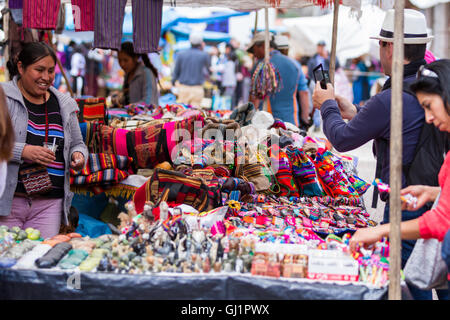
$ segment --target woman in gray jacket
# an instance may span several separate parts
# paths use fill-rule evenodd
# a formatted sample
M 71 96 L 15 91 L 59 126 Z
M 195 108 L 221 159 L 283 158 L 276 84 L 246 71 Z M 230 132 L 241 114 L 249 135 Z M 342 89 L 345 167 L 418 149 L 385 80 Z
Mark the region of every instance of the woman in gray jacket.
M 118 53 L 119 64 L 125 73 L 122 96 L 118 102 L 122 105 L 126 105 L 136 103 L 141 103 L 150 104 L 155 106 L 159 106 L 158 74 L 157 70 L 151 62 L 147 54 L 138 54 L 134 52 L 134 48 L 132 42 L 123 42 Z
M 68 215 L 73 195 L 70 191 L 69 169 L 79 170 L 83 168 L 88 155 L 88 151 L 83 141 L 77 118 L 78 105 L 71 97 L 56 90 L 52 85 L 55 75 L 56 56 L 52 48 L 46 44 L 34 42 L 24 46 L 10 72 L 14 76 L 13 80 L 2 84 L 14 130 L 15 140 L 12 152 L 13 156 L 8 163 L 6 189 L 0 199 L 0 225 L 17 226 L 23 229 L 31 227 L 41 231 L 41 237 L 48 238 L 58 234 L 61 223 L 68 224 Z M 33 180 L 34 175 L 25 174 L 40 168 L 40 179 Z

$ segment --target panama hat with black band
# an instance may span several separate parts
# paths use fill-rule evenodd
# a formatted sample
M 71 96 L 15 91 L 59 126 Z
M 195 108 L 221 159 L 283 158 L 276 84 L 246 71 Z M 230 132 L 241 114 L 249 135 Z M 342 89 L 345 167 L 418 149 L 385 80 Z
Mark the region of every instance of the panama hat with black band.
M 424 15 L 420 12 L 416 10 L 410 9 L 404 9 L 404 44 L 422 44 L 430 42 L 433 38 L 433 36 L 428 35 L 427 30 L 426 19 Z M 386 13 L 379 36 L 370 37 L 371 39 L 375 39 L 380 40 L 384 42 L 394 42 L 394 32 L 395 10 L 390 8 Z

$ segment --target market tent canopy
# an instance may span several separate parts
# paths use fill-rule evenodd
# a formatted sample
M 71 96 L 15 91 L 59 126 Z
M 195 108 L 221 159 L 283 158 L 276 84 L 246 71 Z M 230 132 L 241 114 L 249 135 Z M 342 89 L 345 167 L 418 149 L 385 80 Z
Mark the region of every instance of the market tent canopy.
M 181 16 L 179 13 L 172 9 L 163 11 L 163 16 L 162 20 L 161 33 L 165 32 L 171 28 L 176 26 L 181 23 L 208 23 L 226 20 L 232 17 L 242 16 L 249 15 L 249 12 L 214 12 L 210 14 L 200 17 L 191 17 Z
M 427 9 L 434 6 L 442 3 L 446 3 L 450 2 L 449 0 L 410 0 L 411 4 L 421 9 Z
M 368 38 L 379 33 L 385 12 L 376 5 L 366 5 L 362 7 L 362 13 L 359 22 L 353 14 L 350 7 L 341 7 L 339 11 L 336 55 L 341 65 L 348 59 L 358 57 L 365 54 L 370 54 L 375 57 L 378 57 L 378 45 L 376 41 Z M 316 45 L 320 40 L 324 40 L 327 44 L 327 48 L 331 49 L 333 17 L 333 13 L 327 15 L 312 17 L 304 17 L 285 19 L 283 22 L 290 34 L 291 40 L 291 44 L 293 51 L 302 55 L 310 56 L 314 54 L 316 49 Z
M 218 7 L 225 7 L 234 9 L 247 10 L 252 10 L 270 7 L 269 3 L 263 0 L 175 0 L 164 0 L 164 5 L 170 6 L 174 4 L 177 6 L 200 7 L 209 7 L 213 6 Z M 300 8 L 314 4 L 310 1 L 300 0 L 282 0 L 278 8 Z
M 205 12 L 198 16 L 192 17 L 184 16 L 172 8 L 163 11 L 161 31 L 161 34 L 169 30 L 173 31 L 178 36 L 184 38 L 188 38 L 191 30 L 186 24 L 208 23 L 226 20 L 232 17 L 244 16 L 249 15 L 249 12 L 239 12 L 232 10 L 227 10 L 223 9 L 223 12 Z M 74 38 L 78 38 L 83 41 L 93 41 L 93 32 L 74 32 L 74 21 L 72 12 L 69 8 L 66 12 L 65 34 Z M 127 9 L 125 13 L 122 31 L 125 39 L 131 38 L 133 31 L 133 22 L 131 9 Z M 204 31 L 203 34 L 205 41 L 216 42 L 229 41 L 231 37 L 229 34 L 220 32 Z

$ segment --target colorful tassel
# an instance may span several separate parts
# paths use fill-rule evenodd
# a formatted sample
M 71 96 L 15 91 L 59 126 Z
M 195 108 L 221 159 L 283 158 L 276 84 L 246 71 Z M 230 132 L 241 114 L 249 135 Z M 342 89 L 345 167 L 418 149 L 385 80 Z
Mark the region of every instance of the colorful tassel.
M 256 66 L 255 71 L 252 77 L 252 84 L 250 94 L 260 99 L 264 99 L 272 94 L 281 90 L 281 77 L 279 72 L 270 62 L 266 63 L 263 61 Z

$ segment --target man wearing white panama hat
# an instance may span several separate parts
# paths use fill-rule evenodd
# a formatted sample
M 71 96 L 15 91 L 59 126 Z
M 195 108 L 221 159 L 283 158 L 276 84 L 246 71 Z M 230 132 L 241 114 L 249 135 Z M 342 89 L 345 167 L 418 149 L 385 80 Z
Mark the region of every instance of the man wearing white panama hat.
M 342 153 L 359 147 L 374 139 L 374 151 L 377 155 L 377 176 L 384 182 L 389 182 L 389 150 L 391 95 L 391 79 L 388 78 L 381 92 L 368 100 L 365 105 L 361 107 L 353 105 L 350 101 L 334 94 L 333 87 L 330 83 L 325 91 L 317 82 L 313 95 L 313 103 L 315 107 L 320 109 L 323 121 L 323 129 L 325 134 L 335 148 Z M 433 37 L 428 35 L 425 16 L 416 10 L 404 9 L 404 72 L 403 79 L 405 88 L 413 80 L 420 67 L 427 63 L 424 59 L 427 43 L 431 41 Z M 403 103 L 403 163 L 405 167 L 412 162 L 421 131 L 424 124 L 424 113 L 423 109 L 414 95 L 408 93 L 404 91 L 402 95 Z M 394 30 L 394 9 L 387 11 L 379 35 L 372 37 L 379 40 L 381 65 L 385 74 L 390 77 L 392 73 Z M 414 247 L 415 241 L 402 241 L 402 267 L 403 269 Z M 425 291 L 409 286 L 410 291 L 415 299 L 432 299 L 431 291 Z M 413 211 L 402 211 L 402 221 L 408 220 L 420 217 L 429 207 Z M 387 200 L 385 208 L 383 223 L 387 223 L 389 219 L 389 204 Z M 407 187 L 406 175 L 402 172 L 402 187 Z M 380 195 L 381 201 L 386 201 L 388 196 Z M 435 171 L 437 177 L 439 168 Z

